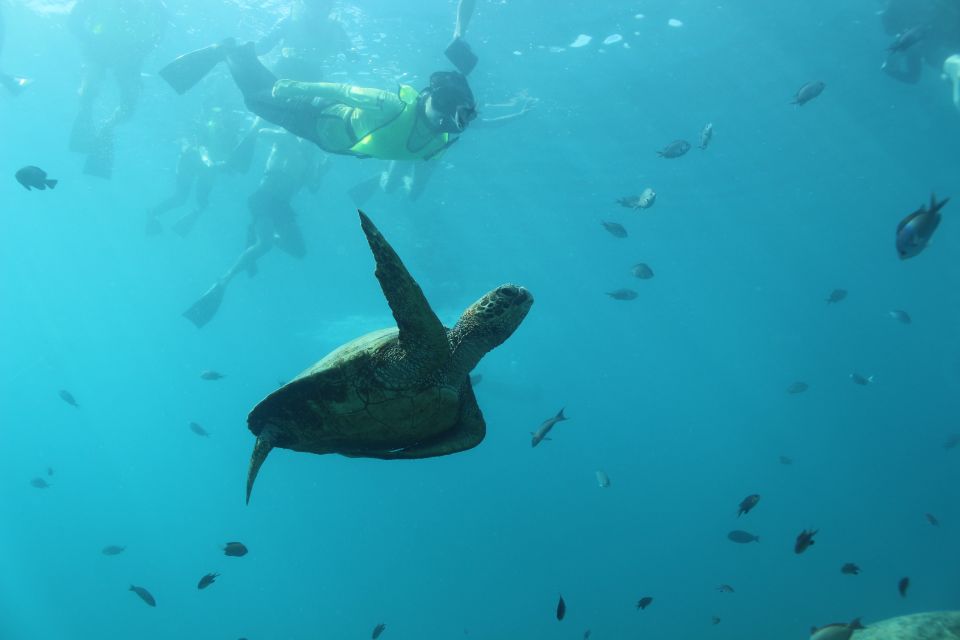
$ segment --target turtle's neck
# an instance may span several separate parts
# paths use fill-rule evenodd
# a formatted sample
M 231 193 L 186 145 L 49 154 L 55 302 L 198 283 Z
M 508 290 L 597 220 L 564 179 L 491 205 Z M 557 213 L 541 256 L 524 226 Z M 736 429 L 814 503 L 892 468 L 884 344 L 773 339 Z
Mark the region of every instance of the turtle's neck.
M 479 322 L 473 313 L 462 317 L 450 331 L 448 336 L 451 348 L 451 356 L 450 377 L 466 376 L 473 370 L 485 354 L 503 342 L 505 338 L 490 331 L 488 327 Z

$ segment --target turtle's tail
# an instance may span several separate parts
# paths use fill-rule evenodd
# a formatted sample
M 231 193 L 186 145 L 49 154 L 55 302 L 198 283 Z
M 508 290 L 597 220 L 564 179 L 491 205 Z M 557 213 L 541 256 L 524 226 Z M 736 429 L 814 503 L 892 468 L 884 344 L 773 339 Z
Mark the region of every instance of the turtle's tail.
M 250 497 L 255 480 L 260 469 L 273 447 L 273 443 L 262 435 L 257 438 L 254 449 L 252 453 L 249 465 L 246 489 L 246 503 L 249 504 Z

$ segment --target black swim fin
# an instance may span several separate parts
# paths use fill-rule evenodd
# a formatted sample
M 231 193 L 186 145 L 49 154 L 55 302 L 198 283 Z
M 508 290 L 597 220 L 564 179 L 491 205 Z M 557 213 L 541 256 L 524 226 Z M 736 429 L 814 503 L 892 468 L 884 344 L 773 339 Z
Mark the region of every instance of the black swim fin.
M 110 180 L 112 176 L 114 161 L 114 138 L 112 128 L 108 127 L 104 127 L 96 137 L 92 151 L 87 157 L 83 170 L 83 174 Z
M 445 50 L 445 55 L 464 76 L 468 75 L 476 66 L 478 59 L 467 42 L 460 37 L 456 37 Z
M 189 320 L 198 328 L 203 328 L 216 314 L 222 301 L 224 293 L 226 288 L 223 282 L 219 281 L 209 289 L 189 308 L 182 315 Z
M 382 175 L 379 173 L 355 185 L 348 190 L 348 194 L 356 207 L 362 207 L 381 187 Z
M 179 94 L 183 94 L 199 82 L 220 62 L 226 60 L 223 46 L 219 44 L 214 44 L 180 56 L 159 70 L 159 75 Z

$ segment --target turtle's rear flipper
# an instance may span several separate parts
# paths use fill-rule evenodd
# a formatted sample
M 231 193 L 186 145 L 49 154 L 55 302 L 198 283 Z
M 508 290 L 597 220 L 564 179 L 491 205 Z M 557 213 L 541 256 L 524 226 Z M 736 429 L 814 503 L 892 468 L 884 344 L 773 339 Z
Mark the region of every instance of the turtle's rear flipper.
M 266 439 L 262 437 L 258 437 L 249 463 L 248 476 L 246 488 L 246 502 L 248 505 L 254 483 L 260 468 L 274 446 Z
M 468 450 L 480 444 L 485 437 L 486 427 L 484 419 L 469 381 L 462 392 L 459 420 L 450 430 L 406 448 L 380 454 L 369 454 L 364 457 L 384 459 L 415 459 L 448 455 Z
M 225 285 L 219 281 L 209 289 L 189 308 L 182 315 L 195 324 L 196 328 L 201 328 L 207 324 L 216 314 L 222 301 L 225 290 Z

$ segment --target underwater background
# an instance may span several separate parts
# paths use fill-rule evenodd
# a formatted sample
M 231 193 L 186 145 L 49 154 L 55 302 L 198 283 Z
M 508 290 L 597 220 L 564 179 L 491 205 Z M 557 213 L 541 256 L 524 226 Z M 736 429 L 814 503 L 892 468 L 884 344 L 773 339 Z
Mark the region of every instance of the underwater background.
M 957 431 L 960 390 L 960 204 L 948 204 L 937 238 L 921 256 L 901 262 L 893 246 L 897 222 L 936 194 L 960 198 L 960 120 L 947 83 L 928 71 L 914 87 L 894 82 L 879 71 L 888 44 L 874 1 L 479 1 L 467 38 L 481 60 L 470 78 L 481 115 L 520 94 L 537 99 L 534 110 L 499 127 L 470 129 L 446 154 L 420 200 L 380 192 L 364 204 L 448 326 L 485 291 L 507 281 L 528 287 L 537 301 L 516 334 L 481 361 L 476 392 L 489 429 L 480 447 L 451 457 L 393 462 L 274 451 L 247 507 L 243 489 L 253 440 L 245 416 L 257 402 L 335 347 L 370 330 L 393 325 L 348 189 L 384 167 L 381 161 L 332 156 L 320 190 L 294 200 L 309 252 L 302 260 L 271 251 L 254 277 L 238 276 L 213 322 L 199 330 L 180 314 L 236 257 L 247 239 L 246 197 L 257 187 L 257 169 L 218 180 L 208 209 L 188 237 L 144 234 L 144 211 L 170 192 L 181 135 L 203 107 L 204 89 L 178 97 L 155 73 L 175 56 L 227 37 L 258 39 L 288 9 L 284 2 L 167 1 L 172 23 L 144 64 L 143 91 L 135 117 L 118 127 L 112 179 L 83 175 L 83 159 L 66 149 L 82 64 L 79 46 L 64 26 L 71 3 L 17 0 L 0 5 L 6 26 L 0 68 L 34 80 L 19 97 L 0 91 L 0 435 L 0 639 L 185 638 L 364 638 L 381 622 L 386 640 L 445 638 L 617 638 L 804 638 L 812 625 L 959 607 L 960 451 L 943 445 Z M 334 5 L 355 49 L 331 67 L 331 80 L 387 88 L 402 80 L 419 88 L 446 60 L 456 3 L 361 0 Z M 676 138 L 694 142 L 707 121 L 716 133 L 709 147 L 669 160 L 655 153 Z M 38 165 L 60 182 L 53 191 L 25 191 L 12 176 L 23 165 Z M 650 187 L 658 193 L 654 208 L 633 211 L 615 202 Z M 534 449 L 529 434 L 563 407 L 568 418 Z M 801 84 L 825 81 L 824 94 L 800 108 L 789 103 Z M 802 529 L 819 529 L 814 547 L 798 556 L 792 543 Z M 240 95 L 227 84 L 214 89 L 225 107 L 243 111 Z M 753 492 L 763 496 L 755 511 L 737 518 L 737 503 Z M 148 588 L 158 602 L 153 610 L 127 590 L 132 583 Z M 738 528 L 760 536 L 757 544 L 733 544 L 726 534 Z M 251 551 L 242 559 L 223 555 L 226 541 L 242 541 Z M 651 265 L 657 276 L 641 282 L 630 274 L 637 261 Z M 619 221 L 630 235 L 617 239 L 601 222 Z M 201 592 L 195 582 L 208 571 L 223 575 Z M 634 301 L 607 296 L 620 287 L 638 291 Z M 870 385 L 853 385 L 850 373 L 876 376 Z M 845 301 L 825 303 L 834 288 L 850 292 Z M 859 577 L 839 573 L 846 561 L 862 567 Z M 911 325 L 888 316 L 894 308 L 909 311 Z M 560 593 L 568 606 L 564 621 L 554 615 Z M 906 599 L 896 589 L 904 575 L 912 580 Z M 126 547 L 116 557 L 100 553 L 107 544 Z M 785 392 L 797 380 L 810 384 L 805 393 Z M 203 370 L 223 372 L 222 380 L 201 380 Z M 204 426 L 209 439 L 190 432 L 191 421 Z M 109 81 L 99 104 L 114 105 Z M 56 397 L 69 389 L 79 408 Z

